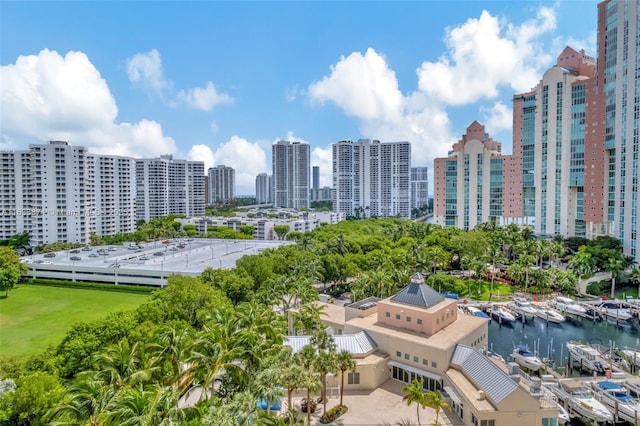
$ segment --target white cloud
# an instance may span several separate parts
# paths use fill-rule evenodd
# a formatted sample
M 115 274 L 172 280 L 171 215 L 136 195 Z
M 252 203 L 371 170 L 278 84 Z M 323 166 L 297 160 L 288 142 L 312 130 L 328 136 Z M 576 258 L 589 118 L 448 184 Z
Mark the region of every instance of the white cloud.
M 444 109 L 419 92 L 404 96 L 399 89 L 395 72 L 390 69 L 385 59 L 370 47 L 364 56 L 357 51 L 346 57 L 341 57 L 339 62 L 331 67 L 331 74 L 310 85 L 308 93 L 312 101 L 331 101 L 343 109 L 345 113 L 360 119 L 360 132 L 365 137 L 387 141 L 412 141 L 412 162 L 417 165 L 427 165 L 435 157 L 445 155 L 451 144 L 448 116 Z
M 540 7 L 536 17 L 518 25 L 513 25 L 492 15 L 487 11 L 483 11 L 478 19 L 470 19 L 461 26 L 446 29 L 445 38 L 448 52 L 436 62 L 424 62 L 418 70 L 419 88 L 425 93 L 450 105 L 459 105 L 471 103 L 483 98 L 493 98 L 497 96 L 499 87 L 507 85 L 517 92 L 527 91 L 536 84 L 543 68 L 551 63 L 552 57 L 537 46 L 536 39 L 556 28 L 555 10 L 545 7 Z
M 513 110 L 501 102 L 496 102 L 489 108 L 481 107 L 480 111 L 484 113 L 485 128 L 490 135 L 505 130 L 509 130 L 512 128 L 513 120 Z
M 299 86 L 300 85 L 296 84 L 294 85 L 286 88 L 285 91 L 285 100 L 289 102 L 292 102 L 296 100 L 299 92 Z
M 55 51 L 44 49 L 37 55 L 19 56 L 16 63 L 0 67 L 0 79 L 3 83 L 0 88 L 2 120 L 0 149 L 26 149 L 29 143 L 43 143 L 51 139 L 65 140 L 74 145 L 86 146 L 90 152 L 145 157 L 176 153 L 176 146 L 173 139 L 163 134 L 161 125 L 155 121 L 143 120 L 137 123 L 116 123 L 118 111 L 115 100 L 106 82 L 84 52 L 68 52 L 64 57 Z
M 213 82 L 208 81 L 205 88 L 194 88 L 178 92 L 177 98 L 183 102 L 189 107 L 205 111 L 209 111 L 218 104 L 225 104 L 233 102 L 233 98 L 225 93 L 218 93 Z
M 215 134 L 216 133 L 219 131 L 219 128 L 216 121 L 212 121 L 210 124 L 210 131 Z
M 332 151 L 331 147 L 326 148 L 316 147 L 312 149 L 311 156 L 311 166 L 319 166 L 320 178 L 319 186 L 322 187 L 328 186 L 332 186 Z
M 142 86 L 161 98 L 166 100 L 167 104 L 172 106 L 185 105 L 190 108 L 197 109 L 204 111 L 211 111 L 216 105 L 232 103 L 233 99 L 229 94 L 218 92 L 213 82 L 207 81 L 205 87 L 198 87 L 181 90 L 177 92 L 173 89 L 173 83 L 165 78 L 162 63 L 161 56 L 158 50 L 154 49 L 145 53 L 137 53 L 127 60 L 127 68 L 129 80 L 133 83 Z
M 127 68 L 129 79 L 132 83 L 137 83 L 150 88 L 158 95 L 162 95 L 163 90 L 170 85 L 165 79 L 163 71 L 160 53 L 155 48 L 150 51 L 145 53 L 138 53 L 127 60 Z
M 363 56 L 360 52 L 354 52 L 347 57 L 342 56 L 337 64 L 331 66 L 331 74 L 314 83 L 309 86 L 308 92 L 311 99 L 319 102 L 332 101 L 340 107 L 349 115 L 366 120 L 378 120 L 393 121 L 400 118 L 402 111 L 403 96 L 398 87 L 398 83 L 394 71 L 389 68 L 384 57 L 377 53 L 373 48 L 369 48 Z
M 208 169 L 216 165 L 215 154 L 209 146 L 202 144 L 193 145 L 190 150 L 187 154 L 186 159 L 192 161 L 204 161 L 205 173 L 206 175 L 208 173 Z

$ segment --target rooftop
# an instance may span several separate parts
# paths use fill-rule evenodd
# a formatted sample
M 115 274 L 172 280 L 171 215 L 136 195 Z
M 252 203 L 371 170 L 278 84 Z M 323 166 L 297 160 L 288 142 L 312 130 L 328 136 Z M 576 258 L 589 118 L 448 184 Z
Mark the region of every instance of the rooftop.
M 347 351 L 353 355 L 366 355 L 372 353 L 377 347 L 377 345 L 366 332 L 362 331 L 355 334 L 332 335 L 336 346 L 336 352 Z M 302 348 L 310 343 L 311 336 L 289 336 L 284 339 L 284 344 L 290 346 L 295 354 L 302 349 Z
M 417 273 L 412 276 L 410 284 L 390 299 L 393 302 L 426 308 L 429 308 L 438 304 L 446 298 L 432 288 L 424 283 L 424 277 L 419 273 Z

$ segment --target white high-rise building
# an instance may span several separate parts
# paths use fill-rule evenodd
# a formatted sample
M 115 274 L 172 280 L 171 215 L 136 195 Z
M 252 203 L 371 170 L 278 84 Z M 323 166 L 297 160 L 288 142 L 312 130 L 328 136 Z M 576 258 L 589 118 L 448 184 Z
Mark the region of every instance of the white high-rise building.
M 30 232 L 31 219 L 27 217 L 27 213 L 31 210 L 33 193 L 31 186 L 30 151 L 1 151 L 0 157 L 0 239 L 7 239 L 14 235 L 26 231 Z
M 419 208 L 428 204 L 428 167 L 411 167 L 411 209 Z
M 142 159 L 136 160 L 136 183 L 137 187 L 136 206 L 136 215 L 138 220 L 148 221 L 155 218 L 172 214 L 179 214 L 187 216 L 201 216 L 205 214 L 204 162 L 198 161 L 174 160 L 169 154 L 153 159 Z
M 135 202 L 136 193 L 135 188 L 136 177 L 135 170 L 135 162 L 134 158 L 108 155 L 87 154 L 86 168 L 87 172 L 86 181 L 87 201 L 93 204 L 88 208 L 88 227 L 99 236 L 112 235 L 119 233 L 129 233 L 135 231 L 136 225 Z
M 30 165 L 27 179 L 30 183 L 32 194 L 29 210 L 31 214 L 26 216 L 26 220 L 30 222 L 29 229 L 32 243 L 37 245 L 60 241 L 67 242 L 87 242 L 90 230 L 88 222 L 89 209 L 93 204 L 92 195 L 87 193 L 85 186 L 86 180 L 86 151 L 85 147 L 71 146 L 66 142 L 60 141 L 52 141 L 47 145 L 30 145 Z
M 227 204 L 233 201 L 235 197 L 235 171 L 233 168 L 224 165 L 220 165 L 208 169 L 208 178 L 209 204 L 214 205 Z
M 310 204 L 310 145 L 302 142 L 278 141 L 272 148 L 274 207 L 281 208 L 291 208 L 295 209 L 308 208 Z
M 261 173 L 256 176 L 256 203 L 260 204 L 271 203 L 273 200 L 272 190 L 273 192 L 272 176 L 265 173 Z
M 410 142 L 393 142 L 385 143 L 375 140 L 362 139 L 356 142 L 348 141 L 341 141 L 332 145 L 332 152 L 333 164 L 332 168 L 335 193 L 333 201 L 333 210 L 349 216 L 372 217 L 410 217 L 410 180 L 411 146 Z

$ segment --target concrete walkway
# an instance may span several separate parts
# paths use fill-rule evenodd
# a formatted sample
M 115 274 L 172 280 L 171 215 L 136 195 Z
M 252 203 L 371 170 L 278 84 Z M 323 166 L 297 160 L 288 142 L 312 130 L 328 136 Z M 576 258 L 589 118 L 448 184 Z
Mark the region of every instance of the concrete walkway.
M 348 408 L 348 412 L 331 424 L 335 425 L 372 426 L 396 425 L 400 421 L 405 420 L 405 424 L 417 425 L 416 410 L 416 404 L 409 406 L 403 399 L 402 389 L 407 385 L 390 379 L 377 389 L 371 391 L 353 392 L 345 392 L 343 402 Z M 439 421 L 442 425 L 464 425 L 456 414 L 446 410 L 440 412 Z M 422 425 L 431 425 L 436 419 L 435 410 L 428 408 L 420 409 L 420 421 Z M 322 404 L 318 404 L 316 412 L 312 414 L 312 425 L 320 425 L 319 420 L 323 411 Z M 339 396 L 328 397 L 327 410 L 339 403 Z M 302 397 L 296 397 L 293 402 L 298 411 Z

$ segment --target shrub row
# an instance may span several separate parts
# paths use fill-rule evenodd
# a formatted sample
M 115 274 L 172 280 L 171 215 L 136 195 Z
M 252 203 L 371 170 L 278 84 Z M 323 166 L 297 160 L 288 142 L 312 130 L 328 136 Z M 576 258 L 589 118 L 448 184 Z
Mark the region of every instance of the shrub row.
M 341 416 L 346 413 L 348 408 L 344 405 L 337 405 L 327 411 L 320 419 L 320 423 L 324 424 L 328 424 L 333 422 Z
M 149 294 L 155 291 L 156 287 L 127 285 L 118 284 L 118 285 L 106 283 L 100 283 L 80 281 L 57 280 L 53 279 L 24 279 L 20 284 L 33 285 L 38 285 L 56 287 L 90 289 L 102 290 L 118 292 Z

